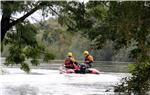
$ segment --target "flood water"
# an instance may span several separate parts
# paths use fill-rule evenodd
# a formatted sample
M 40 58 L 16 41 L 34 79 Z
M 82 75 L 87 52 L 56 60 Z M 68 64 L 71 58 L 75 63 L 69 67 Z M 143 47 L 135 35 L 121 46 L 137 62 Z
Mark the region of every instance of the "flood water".
M 0 87 L 1 91 L 0 95 L 116 95 L 113 91 L 113 86 L 120 82 L 121 78 L 125 76 L 127 76 L 128 75 L 124 73 L 120 73 L 102 72 L 102 73 L 98 75 L 90 74 L 61 74 L 60 75 L 59 70 L 55 70 L 37 69 L 32 69 L 30 74 L 27 74 L 19 69 L 20 68 L 3 68 L 4 72 L 4 74 L 2 75 L 0 75 L 0 83 L 1 83 Z
M 52 61 L 51 64 L 43 63 L 38 66 L 39 67 L 33 67 L 32 65 L 31 73 L 27 74 L 23 71 L 18 68 L 18 66 L 11 66 L 7 67 L 2 64 L 0 64 L 0 95 L 117 95 L 117 94 L 113 92 L 113 86 L 120 82 L 121 79 L 126 76 L 130 75 L 124 71 L 127 71 L 127 65 L 123 65 L 113 64 L 108 64 L 108 62 L 104 63 L 100 62 L 96 63 L 95 62 L 93 67 L 101 71 L 101 74 L 97 75 L 93 74 L 60 74 L 59 69 L 62 63 L 62 61 Z M 3 59 L 1 59 L 1 63 L 3 63 L 6 61 Z

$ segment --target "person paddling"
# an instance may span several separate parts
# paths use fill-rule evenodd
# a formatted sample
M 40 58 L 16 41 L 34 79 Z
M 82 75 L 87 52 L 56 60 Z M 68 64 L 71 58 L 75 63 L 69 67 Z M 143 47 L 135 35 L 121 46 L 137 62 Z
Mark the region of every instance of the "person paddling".
M 84 64 L 85 64 L 87 68 L 91 68 L 92 66 L 93 61 L 94 62 L 93 56 L 90 55 L 88 51 L 84 51 L 83 54 L 85 58 L 84 60 Z
M 80 68 L 78 64 L 73 56 L 72 52 L 70 52 L 66 55 L 68 56 L 66 57 L 64 62 L 65 68 L 69 69 L 73 69 L 78 70 Z

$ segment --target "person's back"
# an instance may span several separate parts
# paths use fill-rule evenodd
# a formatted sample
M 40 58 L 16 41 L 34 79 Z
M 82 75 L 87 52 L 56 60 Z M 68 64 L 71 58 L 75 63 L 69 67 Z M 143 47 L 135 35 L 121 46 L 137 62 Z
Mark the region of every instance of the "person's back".
M 93 56 L 90 55 L 88 51 L 84 51 L 84 53 L 83 53 L 85 57 L 84 64 L 86 64 L 88 68 L 91 68 L 92 66 L 93 61 L 94 62 Z

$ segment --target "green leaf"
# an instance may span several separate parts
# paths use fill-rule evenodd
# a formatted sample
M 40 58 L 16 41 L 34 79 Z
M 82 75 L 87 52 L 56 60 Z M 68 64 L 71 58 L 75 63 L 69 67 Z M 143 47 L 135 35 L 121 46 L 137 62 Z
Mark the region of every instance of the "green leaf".
M 29 65 L 26 63 L 22 63 L 20 68 L 26 72 L 29 73 L 30 71 Z
M 133 72 L 136 68 L 136 64 L 133 63 L 128 65 L 128 69 L 130 73 L 134 73 Z

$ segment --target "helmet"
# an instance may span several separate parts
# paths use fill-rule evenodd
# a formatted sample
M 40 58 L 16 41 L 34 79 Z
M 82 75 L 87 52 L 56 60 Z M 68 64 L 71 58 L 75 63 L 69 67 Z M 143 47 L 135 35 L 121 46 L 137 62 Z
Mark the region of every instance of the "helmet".
M 83 55 L 84 54 L 85 55 L 89 55 L 89 52 L 88 51 L 84 51 Z
M 72 56 L 71 57 L 74 55 L 70 52 L 68 52 L 68 56 Z

